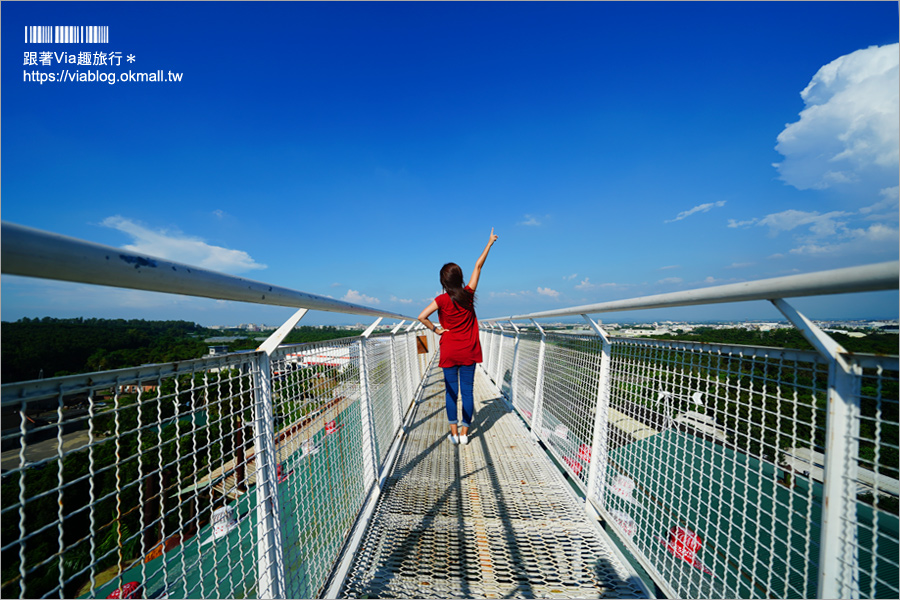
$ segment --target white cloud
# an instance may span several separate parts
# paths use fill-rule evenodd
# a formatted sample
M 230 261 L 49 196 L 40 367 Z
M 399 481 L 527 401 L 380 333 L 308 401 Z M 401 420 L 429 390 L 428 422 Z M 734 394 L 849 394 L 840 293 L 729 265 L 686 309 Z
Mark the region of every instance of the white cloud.
M 869 228 L 853 230 L 852 233 L 854 238 L 875 243 L 890 241 L 894 241 L 898 239 L 898 229 L 887 226 L 883 224 L 872 224 Z
M 188 236 L 179 232 L 155 231 L 138 224 L 131 220 L 117 215 L 105 219 L 101 224 L 132 236 L 134 243 L 122 247 L 126 250 L 222 272 L 234 274 L 252 270 L 265 269 L 266 265 L 255 262 L 246 252 L 208 244 L 201 239 Z
M 727 201 L 718 201 L 713 203 L 705 203 L 694 207 L 688 210 L 680 212 L 674 219 L 664 221 L 665 223 L 669 223 L 681 220 L 697 213 L 703 213 L 707 212 L 713 208 L 721 207 L 725 205 Z
M 896 184 L 900 150 L 900 44 L 874 46 L 842 56 L 819 69 L 801 95 L 805 105 L 798 122 L 787 124 L 777 139 L 776 149 L 785 159 L 775 165 L 783 181 L 799 189 L 818 189 L 875 185 L 877 189 Z
M 898 208 L 900 208 L 900 187 L 894 186 L 880 190 L 880 195 L 882 199 L 871 205 L 859 209 L 860 214 L 866 215 L 866 219 L 870 220 L 877 219 L 890 219 L 896 222 L 897 218 Z
M 559 298 L 559 292 L 554 290 L 550 288 L 546 288 L 538 287 L 537 290 L 538 294 L 548 296 L 552 298 Z
M 220 209 L 217 209 L 213 211 L 213 215 L 220 219 L 223 219 L 226 215 L 226 213 Z
M 857 253 L 871 253 L 877 251 L 888 251 L 895 254 L 897 246 L 900 241 L 900 230 L 880 223 L 875 223 L 866 228 L 848 230 L 835 241 L 821 240 L 812 237 L 805 243 L 789 251 L 793 254 L 800 255 L 831 255 Z
M 365 295 L 355 290 L 348 289 L 348 291 L 341 300 L 352 303 L 365 305 L 380 304 L 380 300 L 377 298 Z
M 664 266 L 659 268 L 658 270 L 669 270 L 681 268 L 681 265 L 670 265 L 668 266 Z
M 576 273 L 571 274 L 571 275 L 563 277 L 563 280 L 567 281 L 571 281 L 572 279 L 576 278 L 578 274 Z
M 518 225 L 533 226 L 540 226 L 541 222 L 534 216 L 529 214 L 524 215 L 524 220 L 519 222 Z
M 397 302 L 405 304 L 409 304 L 413 303 L 413 299 L 407 299 L 399 298 L 395 296 L 391 295 L 391 301 L 393 302 Z
M 336 282 L 334 283 L 333 283 L 329 286 L 332 288 L 342 287 L 343 285 L 343 284 Z
M 809 235 L 816 237 L 828 237 L 844 232 L 848 223 L 846 219 L 838 220 L 839 217 L 852 217 L 854 213 L 842 211 L 832 211 L 828 213 L 821 214 L 816 211 L 804 211 L 789 209 L 781 212 L 770 214 L 760 219 L 756 218 L 739 222 L 731 220 L 728 226 L 734 228 L 745 228 L 753 226 L 764 226 L 769 228 L 769 235 L 774 236 L 782 232 L 791 231 L 800 227 L 806 227 Z
M 896 253 L 897 235 L 896 201 L 892 189 L 885 189 L 882 194 L 883 200 L 855 212 L 833 211 L 823 214 L 813 211 L 803 211 L 791 209 L 733 225 L 747 227 L 768 227 L 770 236 L 774 237 L 784 232 L 793 232 L 795 247 L 790 250 L 789 254 L 810 256 L 867 255 L 874 257 L 889 252 Z M 768 258 L 783 258 L 785 254 L 777 253 Z
M 678 277 L 668 277 L 670 278 L 665 278 L 658 281 L 657 283 L 662 284 L 679 284 L 683 282 L 683 279 Z
M 740 263 L 736 262 L 724 268 L 729 269 L 736 269 L 747 268 L 755 265 L 755 262 L 746 262 Z
M 825 236 L 834 235 L 838 230 L 846 225 L 846 221 L 837 221 L 836 217 L 844 217 L 850 214 L 842 211 L 834 211 L 824 214 L 820 214 L 815 211 L 809 212 L 790 209 L 785 211 L 768 215 L 754 224 L 769 227 L 771 235 L 775 235 L 783 231 L 789 231 L 802 226 L 809 226 L 809 231 L 818 236 Z
M 625 289 L 633 286 L 635 284 L 624 284 L 612 282 L 606 282 L 598 284 L 589 282 L 589 278 L 585 278 L 582 282 L 574 286 L 577 290 L 589 290 L 601 288 L 614 288 Z
M 728 219 L 728 228 L 741 228 L 750 226 L 756 224 L 758 221 L 758 219 L 754 218 L 749 220 L 739 221 L 732 219 Z

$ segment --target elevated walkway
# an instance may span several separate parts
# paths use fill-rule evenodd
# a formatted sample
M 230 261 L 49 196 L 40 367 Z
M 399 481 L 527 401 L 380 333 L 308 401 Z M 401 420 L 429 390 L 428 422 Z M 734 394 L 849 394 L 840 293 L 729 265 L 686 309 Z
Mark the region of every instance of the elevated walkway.
M 587 514 L 579 499 L 515 413 L 509 411 L 503 397 L 480 368 L 476 371 L 475 390 L 476 417 L 467 447 L 449 443 L 441 370 L 435 366 L 428 372 L 423 399 L 415 406 L 410 428 L 351 567 L 340 597 L 374 598 L 385 597 L 526 597 L 592 598 L 648 597 L 642 582 L 620 558 L 611 543 Z
M 661 594 L 671 598 L 899 598 L 900 537 L 897 510 L 899 357 L 847 351 L 786 300 L 897 289 L 900 263 L 887 262 L 481 320 L 485 363 L 477 378 L 477 418 L 468 447 L 448 443 L 440 371 L 424 369 L 438 342 L 413 316 L 350 303 L 2 222 L 3 274 L 299 309 L 255 351 L 0 385 L 4 421 L 3 494 L 2 598 L 113 597 L 291 598 L 318 597 L 633 597 L 649 594 L 628 565 L 637 563 Z M 591 315 L 750 301 L 768 302 L 801 332 L 814 350 L 612 337 Z M 309 309 L 377 318 L 361 336 L 297 345 L 282 344 Z M 591 329 L 586 335 L 544 330 L 539 320 L 582 317 Z M 574 490 L 585 495 L 606 521 L 601 531 Z M 384 318 L 397 322 L 388 332 L 374 333 Z M 242 476 L 248 493 L 231 493 Z

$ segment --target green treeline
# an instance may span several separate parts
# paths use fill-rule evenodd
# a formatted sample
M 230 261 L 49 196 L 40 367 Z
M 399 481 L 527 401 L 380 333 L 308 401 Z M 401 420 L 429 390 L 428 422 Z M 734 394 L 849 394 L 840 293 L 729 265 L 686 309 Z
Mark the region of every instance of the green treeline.
M 202 356 L 208 349 L 201 336 L 208 330 L 196 324 L 184 321 L 156 321 L 84 318 L 60 319 L 46 317 L 42 319 L 22 319 L 16 322 L 2 322 L 2 379 L 4 383 L 77 373 L 113 369 L 155 362 L 164 362 Z
M 171 362 L 199 358 L 208 353 L 209 344 L 203 340 L 209 337 L 228 335 L 236 336 L 249 336 L 246 331 L 212 330 L 187 321 L 158 321 L 84 318 L 58 319 L 45 317 L 41 319 L 23 318 L 17 322 L 2 322 L 2 382 L 7 383 L 72 374 L 131 367 L 145 364 Z M 358 335 L 358 331 L 339 330 L 334 327 L 319 328 L 304 326 L 292 331 L 286 338 L 285 343 L 305 343 Z M 266 334 L 252 333 L 250 337 L 244 337 L 227 343 L 229 351 L 256 349 Z
M 745 345 L 812 350 L 812 347 L 799 330 L 792 328 L 775 329 L 768 331 L 756 331 L 739 328 L 719 329 L 708 327 L 700 327 L 688 332 L 680 332 L 658 336 L 649 336 L 654 339 L 738 345 Z M 850 352 L 894 355 L 898 355 L 898 336 L 894 334 L 872 332 L 861 338 L 839 333 L 827 334 Z

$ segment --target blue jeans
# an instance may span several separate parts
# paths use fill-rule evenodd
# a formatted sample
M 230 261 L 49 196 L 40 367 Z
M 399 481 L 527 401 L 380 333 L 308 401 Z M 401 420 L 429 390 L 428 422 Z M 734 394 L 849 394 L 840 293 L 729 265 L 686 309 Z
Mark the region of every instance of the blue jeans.
M 474 405 L 473 387 L 474 383 L 475 363 L 465 366 L 456 366 L 443 368 L 445 386 L 446 390 L 446 407 L 449 424 L 457 424 L 457 398 L 462 394 L 462 414 L 461 426 L 469 427 L 473 421 Z

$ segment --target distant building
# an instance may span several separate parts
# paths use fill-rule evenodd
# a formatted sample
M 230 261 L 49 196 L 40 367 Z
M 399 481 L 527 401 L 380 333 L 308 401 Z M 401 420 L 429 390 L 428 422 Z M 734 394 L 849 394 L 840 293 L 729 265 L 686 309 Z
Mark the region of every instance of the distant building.
M 139 385 L 133 384 L 129 384 L 127 385 L 123 385 L 118 387 L 118 393 L 123 394 L 136 394 L 140 392 L 153 392 L 158 389 L 158 385 L 154 384 L 143 384 Z
M 349 365 L 354 358 L 358 358 L 355 351 L 355 347 L 347 346 L 341 346 L 332 347 L 317 347 L 295 353 L 288 354 L 285 358 L 287 363 L 292 364 L 297 367 L 308 367 L 317 366 L 334 367 L 342 370 Z M 352 348 L 354 352 L 350 352 Z

